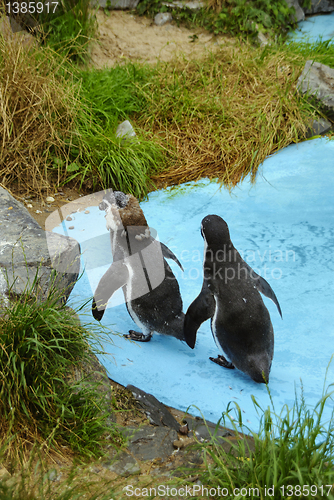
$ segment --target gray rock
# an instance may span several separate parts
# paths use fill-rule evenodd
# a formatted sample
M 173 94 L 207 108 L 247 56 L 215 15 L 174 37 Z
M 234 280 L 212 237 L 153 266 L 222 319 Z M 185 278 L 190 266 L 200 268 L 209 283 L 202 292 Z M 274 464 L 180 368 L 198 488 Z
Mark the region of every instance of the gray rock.
M 139 428 L 131 427 L 126 427 L 121 430 L 122 434 L 127 437 L 129 442 L 128 447 L 129 451 L 137 458 L 144 461 L 160 458 L 163 463 L 174 451 L 173 443 L 177 438 L 177 433 L 175 430 L 163 427 L 144 426 Z
M 62 473 L 58 473 L 56 469 L 52 469 L 47 472 L 46 476 L 49 481 L 55 482 L 60 480 L 62 476 Z
M 131 124 L 127 119 L 126 121 L 122 122 L 117 128 L 116 133 L 116 137 L 126 139 L 137 136 Z
M 41 300 L 45 300 L 51 289 L 56 288 L 59 293 L 59 300 L 64 303 L 67 299 L 77 279 L 80 268 L 80 247 L 77 241 L 71 238 L 42 230 L 23 205 L 12 197 L 4 188 L 0 187 L 0 224 L 1 230 L 0 253 L 0 268 L 1 272 L 0 285 L 4 301 L 27 292 L 32 288 L 35 280 L 34 292 Z
M 292 21 L 297 22 L 304 21 L 305 19 L 305 14 L 303 10 L 299 4 L 298 0 L 286 0 L 287 5 L 290 7 L 294 7 L 295 11 L 295 13 L 296 14 L 292 15 Z
M 334 120 L 334 69 L 320 63 L 309 60 L 307 60 L 303 70 L 297 82 L 297 89 L 304 94 L 307 92 L 319 100 L 329 118 Z
M 6 279 L 4 273 L 3 273 L 0 268 L 0 315 L 1 313 L 1 308 L 4 307 L 8 307 L 10 303 L 9 304 L 8 293 L 8 288 Z
M 265 35 L 261 32 L 259 31 L 257 34 L 257 38 L 258 44 L 262 47 L 268 45 L 269 41 Z
M 131 391 L 133 395 L 137 401 L 139 405 L 144 411 L 151 424 L 158 426 L 166 426 L 171 428 L 178 432 L 181 426 L 169 411 L 165 405 L 157 400 L 153 395 L 147 393 L 136 387 L 132 385 L 128 385 L 126 388 Z
M 12 18 L 6 17 L 8 16 L 3 16 L 0 20 L 0 34 L 4 39 L 8 43 L 21 43 L 22 47 L 28 50 L 38 45 L 36 39 L 22 28 L 20 24 L 19 24 Z
M 334 11 L 334 0 L 311 0 L 311 8 L 307 9 L 304 9 L 305 13 L 307 14 L 326 13 Z
M 140 473 L 141 469 L 139 464 L 135 458 L 129 454 L 123 451 L 116 458 L 111 461 L 108 461 L 102 464 L 104 468 L 114 472 L 121 476 L 126 477 L 130 475 Z
M 198 10 L 206 6 L 204 2 L 200 0 L 196 1 L 188 1 L 190 2 L 184 1 L 179 1 L 177 0 L 173 2 L 162 2 L 162 6 L 163 5 L 173 8 L 177 8 L 194 10 Z
M 154 23 L 158 26 L 162 26 L 167 23 L 172 21 L 173 18 L 171 13 L 169 12 L 164 12 L 162 13 L 158 13 L 154 18 Z
M 139 0 L 91 0 L 90 6 L 94 8 L 98 7 L 111 10 L 114 9 L 124 10 L 129 9 L 134 9 L 138 6 Z
M 194 417 L 190 415 L 186 415 L 184 419 L 187 423 L 189 428 L 190 433 L 191 433 L 195 436 L 197 440 L 201 442 L 205 441 L 209 441 L 213 435 L 217 438 L 223 438 L 228 437 L 233 435 L 230 430 L 222 426 L 218 426 L 212 422 L 206 420 L 206 421 L 199 417 Z
M 321 135 L 325 134 L 331 130 L 332 126 L 332 124 L 328 121 L 324 119 L 321 118 L 316 120 L 311 120 L 306 135 L 307 138 L 317 135 Z

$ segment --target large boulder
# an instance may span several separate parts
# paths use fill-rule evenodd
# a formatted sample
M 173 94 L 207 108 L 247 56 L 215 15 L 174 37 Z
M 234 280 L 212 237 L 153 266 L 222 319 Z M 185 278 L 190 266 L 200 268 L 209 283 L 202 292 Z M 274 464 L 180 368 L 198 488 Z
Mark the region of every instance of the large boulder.
M 334 0 L 311 0 L 311 7 L 304 10 L 306 14 L 307 14 L 328 13 L 334 11 Z
M 80 269 L 80 247 L 77 241 L 71 238 L 42 230 L 38 223 L 32 217 L 24 206 L 0 186 L 0 307 L 8 304 L 10 299 L 32 290 L 41 300 L 45 300 L 51 290 L 56 290 L 61 303 L 66 301 L 77 279 Z
M 305 64 L 304 68 L 297 82 L 297 88 L 302 94 L 308 93 L 316 98 L 323 108 L 327 116 L 332 120 L 334 120 L 334 69 L 320 63 L 309 60 Z
M 290 7 L 294 7 L 295 11 L 295 13 L 292 17 L 294 18 L 292 20 L 296 22 L 304 21 L 305 19 L 305 14 L 303 10 L 299 4 L 298 0 L 286 0 L 287 5 Z

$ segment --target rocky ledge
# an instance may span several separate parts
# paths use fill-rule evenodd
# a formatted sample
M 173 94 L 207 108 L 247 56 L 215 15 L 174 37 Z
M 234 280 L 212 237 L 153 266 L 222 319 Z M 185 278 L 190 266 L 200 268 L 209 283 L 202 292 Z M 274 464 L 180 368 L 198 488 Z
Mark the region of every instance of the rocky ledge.
M 61 302 L 66 302 L 78 277 L 80 266 L 80 247 L 77 241 L 71 238 L 42 230 L 38 223 L 32 217 L 24 206 L 19 202 L 4 188 L 0 187 L 0 308 L 8 305 L 9 301 L 23 294 L 35 294 L 41 300 L 45 300 L 50 292 L 56 290 Z

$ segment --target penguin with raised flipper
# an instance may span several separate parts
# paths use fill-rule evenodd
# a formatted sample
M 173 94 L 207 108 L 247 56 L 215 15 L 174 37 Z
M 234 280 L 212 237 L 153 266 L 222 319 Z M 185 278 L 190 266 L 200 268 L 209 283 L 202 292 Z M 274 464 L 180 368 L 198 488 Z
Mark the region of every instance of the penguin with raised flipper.
M 182 301 L 178 283 L 165 258 L 172 259 L 183 269 L 176 256 L 163 244 L 157 241 L 153 236 L 138 201 L 134 196 L 117 191 L 108 190 L 99 206 L 100 210 L 105 210 L 106 225 L 110 233 L 113 262 L 109 269 L 102 277 L 95 292 L 92 307 L 92 313 L 95 319 L 101 320 L 109 299 L 118 289 L 122 287 L 128 312 L 142 332 L 130 331 L 126 338 L 143 342 L 149 341 L 154 331 L 184 340 L 183 333 L 184 314 L 182 310 Z
M 268 282 L 256 273 L 250 267 L 241 257 L 231 242 L 228 226 L 222 218 L 216 215 L 208 215 L 201 222 L 201 232 L 205 242 L 204 257 L 204 276 L 202 290 L 198 296 L 189 307 L 185 316 L 184 327 L 184 334 L 187 344 L 193 349 L 195 345 L 197 330 L 204 321 L 211 318 L 211 329 L 217 346 L 225 353 L 209 359 L 222 366 L 228 368 L 236 368 L 247 374 L 256 382 L 268 383 L 274 350 L 274 333 L 268 310 L 263 302 L 260 292 L 272 300 L 277 306 L 279 313 L 282 317 L 281 309 L 275 294 Z

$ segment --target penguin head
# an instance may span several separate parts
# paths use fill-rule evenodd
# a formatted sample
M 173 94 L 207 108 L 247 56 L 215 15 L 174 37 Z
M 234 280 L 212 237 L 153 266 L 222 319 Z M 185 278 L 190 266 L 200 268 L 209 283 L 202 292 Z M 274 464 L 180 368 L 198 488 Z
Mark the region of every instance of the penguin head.
M 113 207 L 118 209 L 126 207 L 128 203 L 128 196 L 130 195 L 125 195 L 123 192 L 119 191 L 114 191 L 111 189 L 104 195 L 103 200 L 99 205 L 99 209 L 101 210 L 105 210 L 109 209 Z
M 122 221 L 122 223 L 125 229 L 129 226 L 134 226 L 134 227 L 138 226 L 148 228 L 148 225 L 146 219 L 137 199 L 133 195 L 129 194 L 125 196 L 127 196 L 127 205 L 119 209 L 119 213 Z
M 105 216 L 108 230 L 112 232 L 119 231 L 124 235 L 128 232 L 128 228 L 131 227 L 131 233 L 136 240 L 140 241 L 149 239 L 151 235 L 147 222 L 137 199 L 132 194 L 125 194 L 120 191 L 114 191 L 110 189 L 105 194 L 102 201 L 99 205 L 99 209 L 106 212 Z
M 230 242 L 230 236 L 228 226 L 226 222 L 218 215 L 208 215 L 201 221 L 201 233 L 206 242 L 210 245 L 220 245 L 224 243 Z

